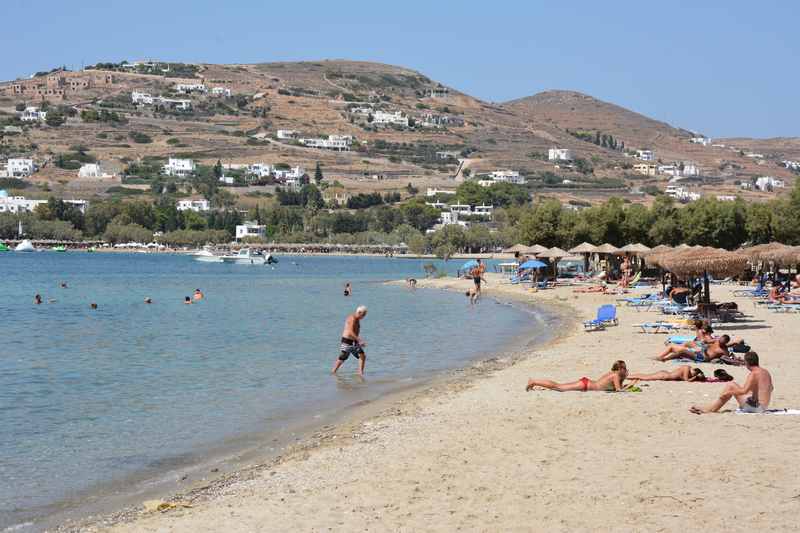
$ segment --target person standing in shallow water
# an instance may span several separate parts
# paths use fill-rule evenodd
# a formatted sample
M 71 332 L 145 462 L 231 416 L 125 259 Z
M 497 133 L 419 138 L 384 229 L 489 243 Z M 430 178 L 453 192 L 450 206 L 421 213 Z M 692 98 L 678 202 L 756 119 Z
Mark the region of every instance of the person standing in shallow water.
M 351 355 L 359 359 L 359 365 L 358 374 L 363 377 L 365 368 L 366 355 L 364 349 L 366 343 L 360 336 L 360 321 L 367 315 L 367 307 L 362 305 L 357 308 L 355 312 L 346 318 L 341 338 L 340 354 L 336 360 L 331 374 L 335 374 L 341 366 Z
M 351 296 L 352 292 L 352 288 L 350 282 L 347 282 L 345 285 L 343 293 L 345 297 L 347 297 Z

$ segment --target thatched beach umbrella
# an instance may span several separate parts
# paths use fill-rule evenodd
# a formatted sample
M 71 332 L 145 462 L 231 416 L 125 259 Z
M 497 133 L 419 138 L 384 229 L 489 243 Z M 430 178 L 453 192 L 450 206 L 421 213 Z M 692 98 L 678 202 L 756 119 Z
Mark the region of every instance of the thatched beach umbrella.
M 645 262 L 648 266 L 652 267 L 663 268 L 660 262 L 667 254 L 674 251 L 675 249 L 669 246 L 665 245 L 660 245 L 653 248 L 647 253 L 644 256 Z
M 606 244 L 601 245 L 596 248 L 596 253 L 606 254 L 610 254 L 608 255 L 619 253 L 620 249 L 608 243 L 604 243 Z
M 674 252 L 661 260 L 662 266 L 679 277 L 686 278 L 693 276 L 703 276 L 704 282 L 704 303 L 710 303 L 710 295 L 708 275 L 721 276 L 730 276 L 742 273 L 747 265 L 748 259 L 744 255 L 715 248 L 701 247 L 699 248 L 690 248 Z
M 509 253 L 513 254 L 518 252 L 520 253 L 524 253 L 526 252 L 528 247 L 522 244 L 517 244 L 515 245 L 510 247 L 502 251 L 505 253 Z
M 625 246 L 620 249 L 621 252 L 629 253 L 634 255 L 641 256 L 649 252 L 651 249 L 645 245 L 638 243 L 633 244 L 629 244 Z
M 545 247 L 538 244 L 536 244 L 526 248 L 524 252 L 533 255 L 537 257 L 541 254 L 548 251 L 548 248 Z
M 584 262 L 584 272 L 588 271 L 589 267 L 589 257 L 591 253 L 596 253 L 597 247 L 587 242 L 583 242 L 583 243 L 570 249 L 568 253 L 575 254 L 579 254 L 583 256 Z
M 564 250 L 557 247 L 553 247 L 537 255 L 540 258 L 545 258 L 550 259 L 554 267 L 554 276 L 557 277 L 557 267 L 558 259 L 565 257 L 570 254 Z
M 761 262 L 771 262 L 777 265 L 783 265 L 788 258 L 790 260 L 793 249 L 793 247 L 776 242 L 765 244 L 740 249 L 739 252 L 744 255 L 754 263 Z

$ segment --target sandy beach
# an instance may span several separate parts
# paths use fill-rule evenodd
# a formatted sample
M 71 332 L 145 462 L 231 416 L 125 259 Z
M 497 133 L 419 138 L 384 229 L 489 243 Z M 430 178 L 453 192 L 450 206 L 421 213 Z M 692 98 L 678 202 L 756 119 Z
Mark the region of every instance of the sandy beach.
M 132 512 L 76 529 L 113 532 L 282 531 L 618 531 L 798 530 L 794 519 L 800 510 L 800 483 L 792 457 L 800 445 L 800 417 L 725 413 L 700 416 L 689 413 L 691 404 L 705 404 L 717 397 L 724 384 L 653 382 L 642 386 L 642 393 L 562 393 L 547 391 L 524 392 L 529 376 L 570 382 L 584 376 L 595 378 L 608 370 L 615 359 L 625 359 L 631 372 L 650 372 L 678 366 L 651 360 L 662 348 L 666 335 L 640 333 L 632 324 L 654 319 L 657 315 L 619 307 L 620 326 L 585 334 L 579 320 L 590 318 L 599 304 L 615 302 L 617 295 L 574 294 L 571 286 L 534 293 L 489 274 L 485 294 L 499 299 L 549 303 L 563 308 L 571 318 L 555 342 L 525 350 L 514 365 L 487 363 L 384 406 L 378 414 L 319 432 L 308 442 L 289 451 L 272 463 L 257 466 L 171 499 L 191 505 L 163 512 Z M 800 389 L 793 386 L 800 372 L 796 349 L 800 342 L 800 318 L 795 314 L 775 314 L 756 307 L 747 299 L 731 297 L 734 286 L 713 286 L 712 295 L 719 301 L 735 300 L 748 317 L 740 322 L 720 325 L 716 332 L 743 336 L 774 376 L 773 408 L 800 408 Z M 447 278 L 420 281 L 420 286 L 462 290 L 471 282 Z M 748 373 L 744 368 L 725 367 L 741 384 Z M 705 364 L 703 368 L 709 376 L 717 366 Z M 435 355 L 436 346 L 422 347 Z

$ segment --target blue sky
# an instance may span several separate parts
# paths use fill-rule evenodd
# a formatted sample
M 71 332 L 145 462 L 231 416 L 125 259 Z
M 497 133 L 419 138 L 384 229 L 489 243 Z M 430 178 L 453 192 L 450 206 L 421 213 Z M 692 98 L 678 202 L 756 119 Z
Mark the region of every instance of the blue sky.
M 800 38 L 800 4 L 788 1 L 675 1 L 658 3 L 625 1 L 521 2 L 425 1 L 380 2 L 376 1 L 162 0 L 117 1 L 0 0 L 0 19 L 5 21 L 0 32 L 0 79 L 8 80 L 64 64 L 75 69 L 98 61 L 147 58 L 218 63 L 244 63 L 286 60 L 353 59 L 377 61 L 414 68 L 437 80 L 485 100 L 499 102 L 550 89 L 578 90 L 675 125 L 715 136 L 800 136 Z M 33 24 L 8 23 L 25 19 Z

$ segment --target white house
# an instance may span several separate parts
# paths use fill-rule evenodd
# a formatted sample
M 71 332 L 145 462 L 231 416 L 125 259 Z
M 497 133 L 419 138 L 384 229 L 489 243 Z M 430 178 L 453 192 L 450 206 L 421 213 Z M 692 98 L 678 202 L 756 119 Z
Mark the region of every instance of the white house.
M 247 166 L 247 172 L 260 178 L 266 177 L 270 175 L 273 171 L 273 167 L 271 165 L 263 163 L 255 163 Z
M 307 147 L 314 148 L 335 150 L 336 151 L 349 151 L 352 143 L 352 136 L 334 135 L 329 135 L 327 139 L 321 138 L 304 138 L 298 139 L 300 143 Z
M 85 200 L 74 200 L 64 199 L 63 201 L 67 204 L 71 205 L 77 208 L 81 213 L 85 213 L 88 206 L 89 202 Z
M 451 225 L 457 225 L 465 228 L 469 227 L 469 222 L 460 220 L 457 212 L 443 211 L 440 215 L 439 223 L 432 228 L 426 231 L 428 233 L 432 233 L 446 226 Z
M 736 196 L 730 195 L 717 195 L 716 198 L 719 201 L 734 201 L 736 200 Z
M 218 181 L 227 185 L 231 185 L 235 184 L 235 178 L 231 176 L 227 176 L 223 175 L 221 176 L 220 176 Z
M 168 163 L 163 166 L 163 173 L 168 176 L 185 177 L 192 175 L 196 168 L 192 159 L 169 158 Z
M 764 157 L 764 155 L 759 153 L 754 153 L 750 152 L 752 153 L 747 153 L 746 152 L 745 157 L 756 159 L 763 159 Z
M 368 115 L 372 113 L 374 108 L 370 107 L 354 107 L 349 109 L 349 113 L 354 114 L 364 115 Z
M 486 218 L 491 218 L 493 211 L 493 206 L 489 205 L 482 205 L 478 206 L 476 205 L 473 210 L 473 215 L 480 216 Z
M 102 167 L 100 163 L 86 163 L 88 164 L 83 164 L 79 170 L 78 175 L 81 178 L 109 178 L 114 176 L 105 172 Z
M 33 212 L 38 205 L 47 203 L 47 200 L 29 200 L 22 196 L 8 196 L 5 191 L 0 191 L 0 213 L 14 213 Z
M 683 169 L 681 172 L 683 176 L 696 176 L 700 175 L 699 169 L 695 163 L 691 162 L 683 162 Z
M 699 193 L 689 192 L 685 188 L 673 185 L 671 185 L 666 187 L 665 194 L 680 201 L 684 203 L 698 200 L 702 197 Z
M 569 149 L 551 148 L 548 151 L 548 160 L 553 161 L 573 161 L 574 157 L 572 150 Z
M 259 225 L 253 222 L 245 222 L 244 224 L 236 226 L 236 239 L 238 240 L 249 237 L 260 238 L 266 238 L 266 225 Z
M 7 160 L 6 169 L 6 173 L 8 177 L 17 178 L 27 177 L 30 176 L 38 170 L 32 159 L 18 158 L 11 158 Z
M 384 125 L 388 124 L 408 127 L 409 124 L 408 119 L 400 110 L 392 113 L 378 110 L 373 113 L 372 118 L 373 116 L 372 124 L 379 125 Z
M 436 196 L 440 194 L 445 195 L 455 195 L 457 191 L 453 190 L 448 190 L 428 187 L 426 192 L 426 196 L 429 197 Z
M 526 183 L 525 177 L 522 177 L 518 171 L 506 170 L 495 170 L 488 175 L 495 182 L 506 182 L 514 184 L 519 184 L 521 185 Z
M 193 200 L 186 199 L 177 201 L 176 209 L 179 211 L 184 211 L 189 210 L 197 212 L 206 212 L 210 210 L 210 202 L 205 199 L 201 199 Z
M 294 130 L 279 129 L 276 134 L 277 138 L 281 140 L 287 140 L 294 139 L 298 137 L 298 132 Z
M 700 144 L 704 146 L 708 146 L 712 143 L 712 139 L 707 137 L 703 137 L 702 136 L 698 137 L 693 137 L 689 139 L 689 142 L 695 144 Z
M 781 162 L 787 169 L 791 169 L 796 171 L 800 169 L 800 161 L 786 160 L 785 160 Z
M 756 179 L 755 184 L 755 188 L 763 192 L 771 191 L 777 188 L 785 188 L 785 182 L 770 176 L 763 176 Z
M 205 85 L 200 83 L 189 83 L 191 84 L 183 83 L 179 83 L 175 85 L 175 91 L 182 94 L 189 94 L 194 92 L 201 93 L 206 93 L 207 89 Z
M 457 151 L 437 151 L 435 155 L 436 155 L 437 159 L 441 159 L 445 160 L 452 159 L 458 159 L 461 153 Z
M 131 100 L 133 104 L 152 105 L 154 104 L 154 97 L 148 93 L 140 92 L 136 91 L 132 91 L 131 96 Z
M 297 166 L 286 169 L 276 169 L 274 167 L 272 173 L 276 180 L 282 181 L 293 180 L 298 180 L 302 178 L 305 173 L 304 167 Z
M 160 97 L 152 99 L 154 103 L 162 106 L 172 108 L 178 110 L 185 111 L 189 111 L 192 107 L 191 100 L 185 99 L 175 99 Z
M 674 165 L 659 165 L 657 168 L 657 174 L 663 174 L 673 176 L 679 176 L 681 175 L 680 171 L 678 167 Z
M 655 159 L 655 155 L 653 151 L 651 150 L 637 150 L 637 158 L 643 161 L 654 161 Z
M 47 112 L 41 111 L 37 107 L 29 106 L 22 111 L 20 115 L 20 120 L 24 122 L 37 122 L 44 121 L 46 118 Z
M 211 94 L 212 96 L 223 97 L 230 97 L 232 93 L 231 89 L 223 87 L 213 87 L 211 90 Z

